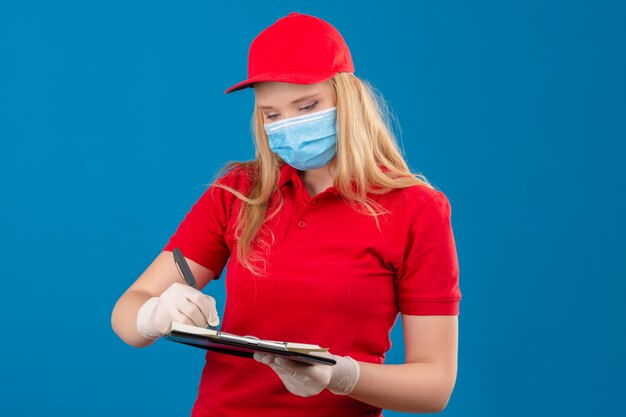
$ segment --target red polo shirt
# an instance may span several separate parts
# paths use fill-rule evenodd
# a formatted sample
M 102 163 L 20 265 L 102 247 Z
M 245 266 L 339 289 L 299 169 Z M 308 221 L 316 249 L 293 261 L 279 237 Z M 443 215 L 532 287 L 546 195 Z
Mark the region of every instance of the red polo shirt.
M 295 168 L 285 164 L 281 169 L 278 188 L 284 199 L 282 210 L 267 224 L 276 239 L 267 257 L 269 278 L 255 278 L 237 262 L 234 236 L 234 223 L 242 202 L 232 194 L 218 187 L 209 187 L 193 206 L 163 250 L 171 251 L 177 245 L 186 257 L 214 271 L 218 280 L 226 265 L 226 304 L 221 323 L 221 331 L 266 339 L 318 344 L 336 355 L 348 355 L 359 361 L 381 364 L 391 345 L 389 334 L 400 312 L 409 315 L 458 315 L 460 297 L 457 256 L 450 219 L 451 213 L 449 202 L 443 193 L 421 185 L 395 190 L 381 196 L 370 195 L 391 212 L 379 218 L 381 229 L 379 233 L 372 217 L 358 212 L 344 201 L 334 186 L 310 198 Z M 192 413 L 192 417 L 307 416 L 381 416 L 381 409 L 345 396 L 334 395 L 328 389 L 315 396 L 305 398 L 291 394 L 271 368 L 254 360 L 207 351 L 198 394 Z M 250 191 L 250 180 L 244 169 L 236 168 L 221 177 L 221 182 L 244 192 Z M 270 208 L 278 202 L 274 194 Z

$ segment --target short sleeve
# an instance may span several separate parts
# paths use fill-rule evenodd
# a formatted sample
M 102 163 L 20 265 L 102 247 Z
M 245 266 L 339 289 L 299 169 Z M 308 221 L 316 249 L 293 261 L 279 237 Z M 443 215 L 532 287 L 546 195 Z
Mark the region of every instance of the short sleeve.
M 436 191 L 435 195 L 422 205 L 417 214 L 409 219 L 404 250 L 404 256 L 401 267 L 397 270 L 396 283 L 396 289 L 399 308 L 401 313 L 409 315 L 458 315 L 461 296 L 459 285 L 459 271 L 456 247 L 451 224 L 451 209 L 449 201 L 442 192 Z
M 225 233 L 226 233 L 230 208 L 235 197 L 230 192 L 212 184 L 193 205 L 163 249 L 171 252 L 177 246 L 186 258 L 190 259 L 212 270 L 217 275 L 212 279 L 219 279 L 230 255 L 230 250 L 226 242 Z M 223 184 L 234 188 L 233 179 L 235 175 L 230 171 L 218 181 Z

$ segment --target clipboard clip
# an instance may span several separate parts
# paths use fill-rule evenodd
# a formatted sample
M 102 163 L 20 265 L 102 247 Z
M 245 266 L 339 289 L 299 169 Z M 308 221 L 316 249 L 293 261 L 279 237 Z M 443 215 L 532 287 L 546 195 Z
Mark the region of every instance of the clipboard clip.
M 259 337 L 249 335 L 241 336 L 249 340 L 247 342 L 260 347 L 265 347 L 276 348 L 281 349 L 287 351 L 287 342 L 269 341 L 262 341 Z
M 279 349 L 284 351 L 288 351 L 286 342 L 270 341 L 266 341 L 262 340 L 257 337 L 248 335 L 249 336 L 240 336 L 222 332 L 218 332 L 217 336 L 219 340 L 228 342 L 245 343 L 251 346 L 262 347 L 274 349 Z
M 262 341 L 262 340 L 255 336 L 246 335 L 245 338 L 250 339 L 254 341 L 253 343 L 257 346 L 264 347 L 269 347 L 287 350 L 287 342 L 277 342 L 265 340 Z

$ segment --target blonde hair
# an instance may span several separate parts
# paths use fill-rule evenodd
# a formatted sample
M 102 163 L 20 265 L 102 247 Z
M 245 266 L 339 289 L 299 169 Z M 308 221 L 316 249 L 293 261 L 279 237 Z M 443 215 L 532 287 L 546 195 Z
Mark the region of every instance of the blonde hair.
M 421 173 L 412 173 L 403 158 L 391 129 L 389 119 L 390 112 L 384 100 L 369 83 L 350 73 L 341 72 L 327 81 L 332 87 L 336 98 L 337 116 L 337 153 L 328 166 L 334 178 L 334 185 L 344 200 L 359 212 L 373 216 L 379 231 L 378 216 L 389 212 L 366 194 L 384 194 L 394 189 L 418 185 L 434 188 Z M 242 201 L 234 232 L 237 243 L 236 255 L 239 262 L 254 275 L 265 275 L 267 266 L 263 252 L 269 249 L 274 242 L 273 233 L 268 234 L 262 226 L 279 212 L 283 203 L 281 192 L 277 192 L 278 206 L 269 214 L 268 209 L 276 191 L 281 167 L 284 162 L 270 149 L 267 135 L 264 129 L 263 114 L 255 104 L 252 120 L 252 127 L 256 148 L 255 159 L 250 161 L 233 161 L 222 167 L 216 176 L 220 177 L 232 168 L 244 168 L 252 180 L 250 194 L 246 195 L 217 181 L 212 184 L 230 192 Z M 258 261 L 263 264 L 263 272 L 254 266 Z M 259 251 L 253 250 L 256 243 Z

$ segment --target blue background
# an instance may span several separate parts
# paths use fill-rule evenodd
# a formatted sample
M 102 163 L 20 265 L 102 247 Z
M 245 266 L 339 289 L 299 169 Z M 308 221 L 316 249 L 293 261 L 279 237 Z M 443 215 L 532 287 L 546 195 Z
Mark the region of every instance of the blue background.
M 453 1 L 317 2 L 109 1 L 42 2 L 0 1 L 0 154 L 1 194 L 0 239 L 2 341 L 0 345 L 0 415 L 14 416 L 186 415 L 194 403 L 204 352 L 161 340 L 146 350 L 127 346 L 111 331 L 110 313 L 119 296 L 149 265 L 218 169 L 228 161 L 254 158 L 249 128 L 253 99 L 250 89 L 226 97 L 222 91 L 245 78 L 248 44 L 258 32 L 291 11 L 315 14 L 339 28 L 351 48 L 357 75 L 377 86 L 394 110 L 402 130 L 402 145 L 411 168 L 425 174 L 451 201 L 461 272 L 459 370 L 455 390 L 443 416 L 625 415 L 626 409 L 622 401 L 625 341 L 624 158 L 626 131 L 626 5 L 618 1 Z M 389 363 L 403 362 L 401 321 L 394 330 Z M 216 297 L 222 315 L 225 291 L 221 280 L 204 290 Z M 76 329 L 71 337 L 62 326 Z

